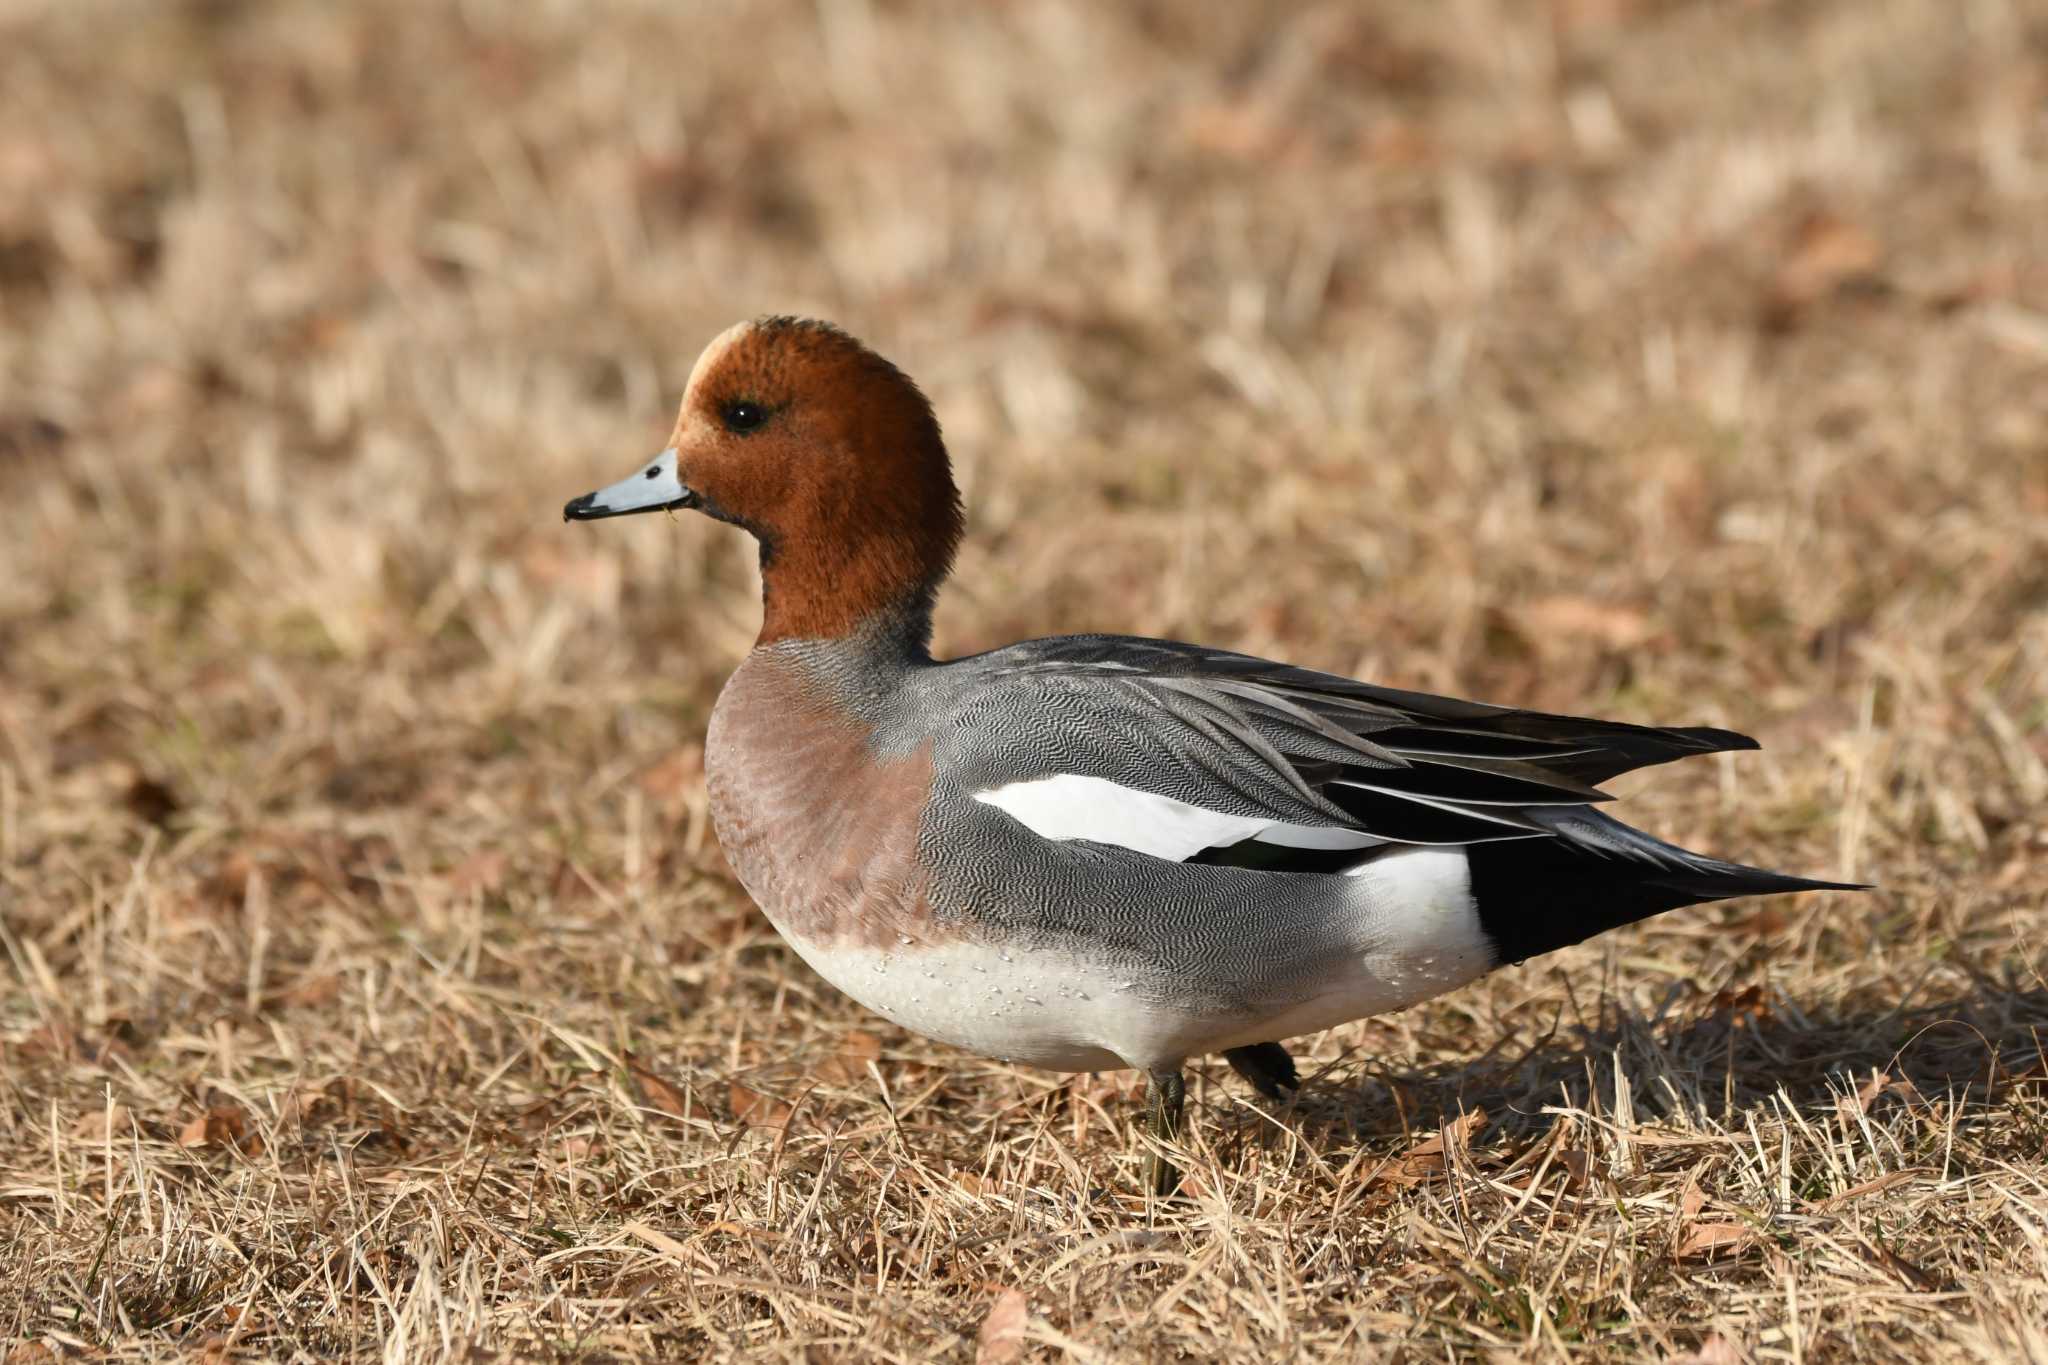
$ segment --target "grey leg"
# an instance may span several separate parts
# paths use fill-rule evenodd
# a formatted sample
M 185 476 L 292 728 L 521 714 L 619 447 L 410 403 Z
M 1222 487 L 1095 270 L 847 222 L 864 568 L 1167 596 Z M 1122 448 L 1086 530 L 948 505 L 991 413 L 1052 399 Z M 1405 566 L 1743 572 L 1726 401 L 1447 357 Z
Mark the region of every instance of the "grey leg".
M 1180 1069 L 1151 1071 L 1148 1092 L 1148 1131 L 1155 1140 L 1170 1140 L 1176 1137 L 1180 1129 L 1185 1097 L 1184 1079 Z M 1157 1198 L 1174 1193 L 1179 1181 L 1179 1171 L 1157 1151 L 1147 1154 L 1145 1178 L 1148 1191 Z
M 1276 1101 L 1284 1099 L 1300 1085 L 1299 1075 L 1291 1058 L 1283 1046 L 1276 1042 L 1266 1042 L 1225 1050 L 1224 1055 L 1233 1068 L 1265 1098 Z

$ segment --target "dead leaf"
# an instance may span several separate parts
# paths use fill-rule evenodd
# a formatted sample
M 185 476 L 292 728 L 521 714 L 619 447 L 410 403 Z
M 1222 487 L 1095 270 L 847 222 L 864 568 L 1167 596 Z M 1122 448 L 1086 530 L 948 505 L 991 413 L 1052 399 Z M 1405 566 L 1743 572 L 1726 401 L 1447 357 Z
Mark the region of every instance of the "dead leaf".
M 1870 232 L 1852 221 L 1824 211 L 1808 215 L 1794 231 L 1789 251 L 1776 276 L 1777 298 L 1794 305 L 1811 301 L 1846 282 L 1873 273 L 1883 258 L 1882 246 Z
M 529 577 L 538 584 L 565 594 L 571 594 L 596 607 L 610 607 L 618 595 L 622 573 L 616 556 L 596 553 L 581 553 L 564 550 L 559 544 L 542 541 L 529 546 L 520 557 L 521 566 Z
M 333 1004 L 341 997 L 343 983 L 339 975 L 329 973 L 302 975 L 270 998 L 274 1003 L 296 1007 L 319 1007 Z
M 180 1131 L 176 1140 L 178 1145 L 190 1148 L 203 1147 L 230 1147 L 252 1157 L 262 1151 L 262 1137 L 250 1127 L 245 1113 L 239 1106 L 218 1103 L 193 1119 Z
M 1636 608 L 1578 595 L 1558 594 L 1541 598 L 1524 606 L 1519 613 L 1525 634 L 1533 640 L 1559 636 L 1576 640 L 1590 640 L 1616 650 L 1629 649 L 1649 641 L 1656 629 L 1647 614 Z
M 1679 1258 L 1710 1255 L 1718 1251 L 1734 1249 L 1753 1235 L 1748 1225 L 1724 1220 L 1701 1222 L 1698 1217 L 1710 1202 L 1700 1185 L 1697 1170 L 1687 1176 L 1679 1201 L 1679 1232 L 1673 1254 Z
M 1374 165 L 1389 167 L 1420 167 L 1430 165 L 1439 160 L 1439 149 L 1428 133 L 1413 123 L 1395 118 L 1372 128 L 1361 143 L 1365 160 Z
M 459 897 L 466 897 L 476 894 L 493 894 L 502 889 L 506 878 L 508 859 L 503 851 L 495 849 L 487 849 L 474 852 L 457 864 L 448 874 L 449 887 Z
M 1838 1098 L 1837 1105 L 1838 1114 L 1845 1120 L 1853 1120 L 1868 1112 L 1873 1102 L 1885 1091 L 1890 1079 L 1884 1071 L 1873 1069 L 1871 1077 L 1862 1084 L 1854 1095 L 1845 1095 Z
M 2034 1084 L 2048 1079 L 2048 1057 L 2038 1056 L 2023 1066 L 2003 1071 L 1998 1077 L 1996 1089 L 2001 1092 L 2020 1086 Z
M 570 905 L 592 899 L 594 894 L 590 879 L 580 871 L 576 864 L 567 859 L 559 859 L 549 882 L 549 894 L 557 902 L 563 905 Z
M 1590 1166 L 1586 1152 L 1575 1148 L 1562 1148 L 1552 1157 L 1553 1167 L 1563 1172 L 1563 1188 L 1566 1193 L 1576 1193 L 1584 1189 L 1589 1178 Z
M 1871 1111 L 1878 1099 L 1887 1094 L 1893 1095 L 1909 1106 L 1927 1103 L 1910 1078 L 1892 1078 L 1886 1072 L 1874 1070 L 1871 1077 L 1862 1084 L 1853 1096 L 1847 1095 L 1837 1098 L 1837 1112 L 1846 1120 L 1852 1120 Z
M 226 856 L 212 879 L 212 888 L 224 904 L 239 907 L 245 902 L 249 880 L 256 873 L 257 865 L 245 850 L 236 849 Z
M 108 1108 L 95 1109 L 80 1116 L 71 1127 L 70 1132 L 73 1137 L 103 1143 L 110 1138 L 121 1140 L 131 1131 L 132 1121 L 131 1111 L 124 1105 L 116 1104 Z
M 735 1081 L 729 1083 L 729 1104 L 735 1118 L 751 1127 L 778 1129 L 786 1126 L 793 1111 L 792 1106 Z
M 319 1093 L 294 1086 L 279 1102 L 279 1118 L 281 1122 L 297 1121 L 302 1128 L 308 1125 L 315 1110 L 323 1098 Z
M 1007 1365 L 1020 1357 L 1026 1344 L 1024 1335 L 1029 1319 L 1029 1307 L 1024 1293 L 1013 1287 L 1004 1290 L 997 1296 L 980 1329 L 976 1357 L 977 1365 Z
M 1392 1160 L 1380 1173 L 1380 1178 L 1396 1185 L 1420 1183 L 1448 1169 L 1450 1153 L 1468 1148 L 1471 1139 L 1488 1124 L 1488 1119 L 1484 1109 L 1474 1109 L 1445 1125 L 1440 1130 Z
M 1735 934 L 1747 934 L 1759 937 L 1767 937 L 1783 931 L 1791 923 L 1787 917 L 1774 909 L 1765 908 L 1743 918 L 1728 923 L 1722 926 L 1724 932 Z
M 639 1103 L 674 1119 L 681 1120 L 689 1116 L 691 1107 L 685 1093 L 657 1073 L 640 1063 L 629 1052 L 625 1057 L 626 1068 Z
M 692 744 L 680 747 L 642 772 L 639 779 L 640 788 L 655 804 L 665 823 L 672 826 L 677 824 L 704 783 L 703 752 L 701 745 Z
M 337 1077 L 317 1090 L 295 1087 L 280 1104 L 280 1120 L 297 1120 L 302 1130 L 341 1117 L 353 1117 L 358 1085 L 346 1077 Z
M 1760 985 L 1753 984 L 1738 990 L 1723 990 L 1716 993 L 1709 1003 L 1709 1012 L 1726 1015 L 1731 1023 L 1757 1023 L 1769 1018 L 1770 1012 Z
M 1930 1274 L 1883 1246 L 1858 1237 L 1858 1245 L 1867 1260 L 1873 1265 L 1894 1275 L 1907 1289 L 1922 1293 L 1940 1292 L 1941 1286 Z
M 1182 116 L 1181 135 L 1199 151 L 1239 160 L 1264 159 L 1274 156 L 1287 136 L 1286 130 L 1277 123 L 1271 110 L 1254 101 L 1208 103 L 1191 108 Z
M 1763 306 L 1762 319 L 1767 327 L 1780 331 L 1794 326 L 1803 310 L 1845 287 L 1875 280 L 1883 258 L 1883 247 L 1871 233 L 1856 223 L 1824 210 L 1810 215 L 1795 229 L 1784 258 L 1774 276 Z
M 1814 1202 L 1811 1207 L 1817 1211 L 1825 1211 L 1857 1198 L 1887 1190 L 1897 1185 L 1911 1181 L 1923 1173 L 1916 1167 L 1891 1172 Z
M 706 1225 L 701 1230 L 701 1235 L 707 1237 L 713 1234 L 722 1234 L 736 1238 L 755 1240 L 771 1246 L 780 1244 L 785 1236 L 777 1230 L 726 1220 L 720 1220 Z
M 1738 1345 L 1717 1332 L 1705 1339 L 1696 1351 L 1669 1358 L 1664 1365 L 1746 1365 L 1748 1357 Z
M 29 1033 L 20 1043 L 20 1050 L 24 1056 L 45 1056 L 60 1060 L 69 1059 L 76 1051 L 78 1039 L 74 1030 L 63 1020 L 53 1018 Z
M 881 1050 L 880 1041 L 875 1035 L 859 1030 L 849 1030 L 842 1036 L 839 1051 L 816 1066 L 815 1073 L 822 1083 L 830 1085 L 854 1085 L 867 1078 L 867 1064 L 880 1058 Z
M 1709 1257 L 1722 1252 L 1732 1253 L 1752 1238 L 1752 1230 L 1743 1224 L 1728 1222 L 1699 1222 L 1687 1227 L 1674 1252 L 1677 1258 Z

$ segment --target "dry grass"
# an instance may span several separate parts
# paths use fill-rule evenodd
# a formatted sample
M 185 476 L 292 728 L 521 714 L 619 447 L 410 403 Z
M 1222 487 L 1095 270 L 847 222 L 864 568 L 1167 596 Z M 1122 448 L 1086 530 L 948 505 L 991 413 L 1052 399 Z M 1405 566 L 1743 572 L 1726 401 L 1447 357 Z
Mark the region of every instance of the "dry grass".
M 2048 921 L 2048 13 L 2023 3 L 1506 3 L 1122 7 L 1050 0 L 971 8 L 380 0 L 8 0 L 0 18 L 0 938 L 0 1339 L 13 1355 L 240 1356 L 1272 1359 L 2048 1360 Z M 1297 1108 L 1265 1114 L 1219 1065 L 1197 1080 L 1189 1201 L 1149 1209 L 1133 1197 L 1132 1082 L 1006 1069 L 884 1028 L 805 971 L 722 872 L 706 826 L 698 744 L 708 706 L 756 622 L 748 548 L 703 521 L 563 527 L 558 506 L 652 450 L 700 342 L 736 316 L 815 311 L 863 333 L 927 383 L 952 436 L 977 529 L 939 628 L 953 651 L 1077 627 L 1171 633 L 1422 687 L 1645 720 L 1740 725 L 1769 749 L 1631 783 L 1631 813 L 1665 835 L 1794 870 L 1880 880 L 1882 892 L 1681 912 L 1312 1042 L 1313 1083 Z

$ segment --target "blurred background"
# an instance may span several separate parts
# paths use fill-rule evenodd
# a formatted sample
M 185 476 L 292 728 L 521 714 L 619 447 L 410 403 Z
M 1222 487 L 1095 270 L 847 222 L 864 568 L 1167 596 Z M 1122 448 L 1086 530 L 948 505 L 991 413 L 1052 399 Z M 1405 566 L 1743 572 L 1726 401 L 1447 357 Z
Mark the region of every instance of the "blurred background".
M 2036 1016 L 2048 796 L 2048 9 L 2018 0 L 1572 0 L 1414 4 L 664 4 L 646 0 L 4 0 L 0 8 L 0 888 L 11 966 L 0 1029 L 21 1163 L 109 1103 L 170 1151 L 247 1141 L 203 1122 L 275 1124 L 292 1078 L 373 1070 L 417 1126 L 491 1069 L 528 1097 L 570 1084 L 561 1042 L 507 1001 L 604 1037 L 625 1016 L 676 1083 L 791 1055 L 861 1017 L 802 978 L 722 871 L 704 821 L 700 740 L 707 709 L 758 625 L 752 544 L 698 518 L 564 527 L 559 506 L 657 450 L 698 348 L 732 320 L 774 311 L 832 318 L 916 376 L 944 421 L 973 528 L 937 627 L 942 652 L 1077 629 L 1185 637 L 1401 685 L 1646 722 L 1733 725 L 1767 749 L 1628 784 L 1634 817 L 1667 837 L 1802 873 L 1883 882 L 1871 898 L 1694 912 L 1722 930 L 1640 990 L 1768 988 L 1820 1018 L 1866 1000 L 1964 1002 L 1994 977 Z M 43 1212 L 44 1254 L 90 1263 L 102 1225 Z M 1448 1058 L 1492 1043 L 1469 1019 L 1431 1034 Z M 476 1042 L 495 1009 L 530 1052 Z M 728 1037 L 742 1005 L 774 1020 Z

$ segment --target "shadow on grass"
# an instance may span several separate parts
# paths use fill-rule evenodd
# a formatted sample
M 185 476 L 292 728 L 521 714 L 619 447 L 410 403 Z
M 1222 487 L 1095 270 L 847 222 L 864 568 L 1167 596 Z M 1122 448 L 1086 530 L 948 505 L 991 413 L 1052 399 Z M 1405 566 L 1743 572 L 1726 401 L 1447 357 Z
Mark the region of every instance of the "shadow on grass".
M 1598 1019 L 1578 1027 L 1560 1023 L 1533 1040 L 1510 1037 L 1475 1059 L 1397 1069 L 1347 1057 L 1317 1069 L 1304 1068 L 1303 1087 L 1290 1104 L 1260 1104 L 1269 1116 L 1240 1108 L 1242 1122 L 1227 1115 L 1237 1097 L 1251 1098 L 1240 1083 L 1211 1071 L 1205 1096 L 1222 1140 L 1229 1129 L 1271 1128 L 1273 1118 L 1302 1131 L 1323 1129 L 1318 1145 L 1326 1157 L 1341 1156 L 1346 1146 L 1372 1148 L 1430 1133 L 1462 1114 L 1483 1109 L 1496 1135 L 1527 1138 L 1550 1128 L 1559 1109 L 1594 1113 L 1613 1120 L 1714 1127 L 1740 1125 L 1742 1113 L 1777 1099 L 1800 1112 L 1833 1110 L 1844 1098 L 1868 1090 L 1910 1103 L 1949 1102 L 1964 1119 L 2028 1087 L 2048 1087 L 2048 986 L 1983 979 L 1964 995 L 1922 1003 L 1869 1001 L 1826 1018 L 1802 1009 L 1795 999 L 1752 988 L 1707 999 L 1691 1015 L 1621 1011 L 1605 1001 Z

